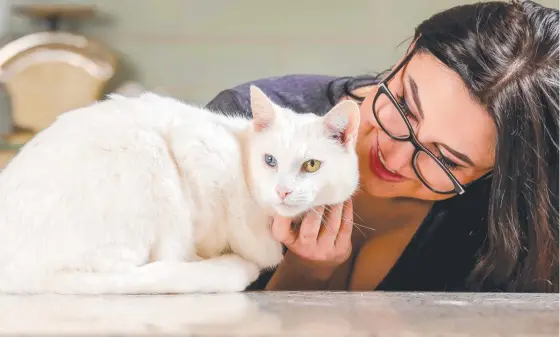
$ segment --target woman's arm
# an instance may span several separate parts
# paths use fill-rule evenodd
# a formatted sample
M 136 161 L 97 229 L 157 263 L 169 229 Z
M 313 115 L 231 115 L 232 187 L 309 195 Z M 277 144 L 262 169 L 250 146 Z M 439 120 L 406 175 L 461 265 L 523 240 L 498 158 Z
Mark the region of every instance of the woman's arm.
M 330 281 L 336 267 L 315 267 L 306 262 L 290 251 L 287 251 L 283 260 L 276 270 L 266 286 L 265 290 L 328 290 Z

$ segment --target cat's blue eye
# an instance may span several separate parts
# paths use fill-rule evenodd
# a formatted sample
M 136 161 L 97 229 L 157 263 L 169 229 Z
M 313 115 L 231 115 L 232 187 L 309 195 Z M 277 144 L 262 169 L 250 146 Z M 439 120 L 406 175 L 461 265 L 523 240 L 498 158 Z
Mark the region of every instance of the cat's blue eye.
M 276 159 L 271 155 L 269 154 L 265 154 L 264 157 L 265 162 L 268 166 L 272 167 L 276 167 L 277 163 Z

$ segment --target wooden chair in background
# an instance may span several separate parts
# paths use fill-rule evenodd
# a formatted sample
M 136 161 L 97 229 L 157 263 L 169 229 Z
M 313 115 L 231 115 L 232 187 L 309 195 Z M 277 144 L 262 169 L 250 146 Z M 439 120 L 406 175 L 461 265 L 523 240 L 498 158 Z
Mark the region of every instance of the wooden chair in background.
M 48 126 L 63 112 L 90 104 L 95 101 L 102 98 L 106 84 L 116 73 L 117 57 L 106 47 L 83 36 L 68 32 L 56 31 L 57 25 L 49 23 L 50 31 L 33 33 L 19 38 L 0 48 L 0 81 L 9 94 L 14 131 L 3 140 L 12 147 L 4 150 L 4 156 L 9 158 L 5 151 L 15 154 L 14 149 L 19 144 L 23 144 L 37 132 Z M 57 8 L 49 7 L 39 12 L 31 12 L 36 16 L 43 15 L 50 18 L 49 13 Z M 5 166 L 6 160 L 0 152 L 0 167 Z

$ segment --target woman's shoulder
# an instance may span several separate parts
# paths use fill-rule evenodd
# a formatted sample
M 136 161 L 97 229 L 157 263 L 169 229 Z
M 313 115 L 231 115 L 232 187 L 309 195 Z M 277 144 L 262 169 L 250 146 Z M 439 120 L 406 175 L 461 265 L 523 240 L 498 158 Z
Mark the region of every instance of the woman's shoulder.
M 332 100 L 330 97 L 337 94 L 332 85 L 339 82 L 344 79 L 338 77 L 326 75 L 300 74 L 293 74 L 289 75 L 264 78 L 244 83 L 222 91 L 205 106 L 212 110 L 220 112 L 227 112 L 232 111 L 245 113 L 250 115 L 250 86 L 254 85 L 258 87 L 273 101 L 278 105 L 287 107 L 292 109 L 299 113 L 310 112 L 318 114 L 325 114 L 332 106 Z

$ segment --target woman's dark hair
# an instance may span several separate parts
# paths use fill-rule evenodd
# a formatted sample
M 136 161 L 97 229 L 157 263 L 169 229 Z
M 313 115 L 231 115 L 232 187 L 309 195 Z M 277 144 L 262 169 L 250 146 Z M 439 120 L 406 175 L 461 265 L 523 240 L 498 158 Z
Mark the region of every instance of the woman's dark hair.
M 415 53 L 429 52 L 461 77 L 474 99 L 487 108 L 497 128 L 495 163 L 491 180 L 478 182 L 465 194 L 443 203 L 456 210 L 471 202 L 470 208 L 481 213 L 487 221 L 487 236 L 470 278 L 471 290 L 483 289 L 485 285 L 509 291 L 538 292 L 559 292 L 559 244 L 558 239 L 559 221 L 558 200 L 559 190 L 559 128 L 559 10 L 544 7 L 531 1 L 499 2 L 495 1 L 459 6 L 439 13 L 422 22 L 415 30 Z M 348 82 L 346 93 L 359 85 L 362 80 Z M 472 221 L 473 217 L 467 217 L 458 221 Z
M 488 278 L 494 284 L 502 284 L 507 291 L 558 291 L 559 167 L 559 128 L 559 10 L 544 7 L 531 1 L 515 2 L 490 2 L 459 6 L 435 15 L 420 24 L 415 31 L 415 52 L 429 52 L 461 76 L 474 99 L 487 108 L 496 125 L 497 131 L 495 159 L 488 204 L 488 239 L 471 277 L 474 284 L 483 284 Z

